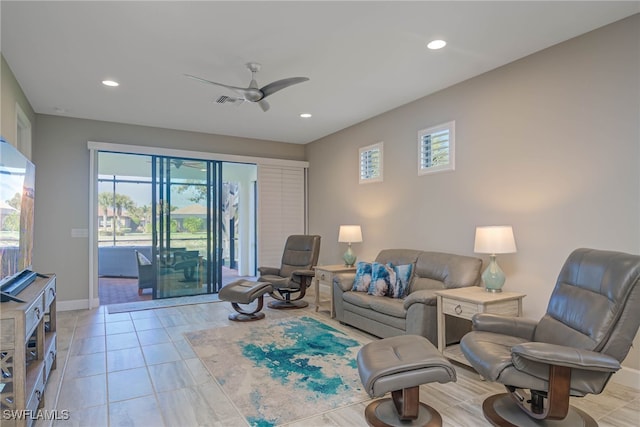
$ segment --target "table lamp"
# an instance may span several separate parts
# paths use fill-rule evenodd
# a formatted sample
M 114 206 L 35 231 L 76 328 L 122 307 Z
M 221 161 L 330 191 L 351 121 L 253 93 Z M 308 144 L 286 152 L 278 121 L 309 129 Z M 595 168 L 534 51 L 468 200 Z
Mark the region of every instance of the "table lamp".
M 516 253 L 516 246 L 513 231 L 511 226 L 484 226 L 476 228 L 474 251 L 476 253 L 485 253 L 490 254 L 490 260 L 489 264 L 482 274 L 482 278 L 487 292 L 501 292 L 505 281 L 505 275 L 496 262 L 496 254 L 512 253 Z
M 348 250 L 344 253 L 343 258 L 345 265 L 349 267 L 353 267 L 357 258 L 353 252 L 351 246 L 352 243 L 358 243 L 363 241 L 362 236 L 361 227 L 358 225 L 341 225 L 339 231 L 338 242 L 343 243 L 348 243 Z

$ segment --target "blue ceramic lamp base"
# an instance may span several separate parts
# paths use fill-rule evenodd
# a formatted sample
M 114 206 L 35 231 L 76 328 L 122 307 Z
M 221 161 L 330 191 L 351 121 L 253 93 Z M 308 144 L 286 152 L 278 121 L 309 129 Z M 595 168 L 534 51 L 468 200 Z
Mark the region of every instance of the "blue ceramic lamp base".
M 355 254 L 353 252 L 351 248 L 351 244 L 349 243 L 347 251 L 344 253 L 343 257 L 344 263 L 345 261 L 345 266 L 349 267 L 353 267 L 357 258 Z
M 496 293 L 501 292 L 505 282 L 505 276 L 503 272 L 497 264 L 495 255 L 490 255 L 490 263 L 482 274 L 482 279 L 485 285 L 485 290 L 488 292 L 492 292 Z

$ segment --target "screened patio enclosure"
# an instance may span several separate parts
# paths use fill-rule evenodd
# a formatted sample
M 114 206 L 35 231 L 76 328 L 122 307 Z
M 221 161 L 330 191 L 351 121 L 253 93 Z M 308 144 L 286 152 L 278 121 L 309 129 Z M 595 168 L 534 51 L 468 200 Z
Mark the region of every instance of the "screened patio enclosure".
M 230 271 L 239 276 L 254 276 L 256 269 L 256 190 L 257 166 L 252 164 L 174 157 L 99 151 L 97 158 L 98 180 L 97 184 L 98 276 L 109 277 L 138 277 L 139 293 L 150 294 L 155 298 L 217 293 L 223 284 L 223 274 Z

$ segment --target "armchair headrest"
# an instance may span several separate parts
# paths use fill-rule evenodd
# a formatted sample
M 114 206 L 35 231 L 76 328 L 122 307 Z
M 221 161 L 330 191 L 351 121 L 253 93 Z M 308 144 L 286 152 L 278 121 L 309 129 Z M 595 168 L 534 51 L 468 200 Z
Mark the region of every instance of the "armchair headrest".
M 581 248 L 573 251 L 566 261 L 560 273 L 548 305 L 547 312 L 536 328 L 534 340 L 549 343 L 568 345 L 595 351 L 604 352 L 621 361 L 626 356 L 640 324 L 640 318 L 637 314 L 640 309 L 640 256 L 618 252 Z
M 320 243 L 321 239 L 319 235 L 292 235 L 287 238 L 283 254 L 280 272 L 280 276 L 285 277 L 289 277 L 293 271 L 301 269 L 309 269 L 316 265 L 319 257 Z

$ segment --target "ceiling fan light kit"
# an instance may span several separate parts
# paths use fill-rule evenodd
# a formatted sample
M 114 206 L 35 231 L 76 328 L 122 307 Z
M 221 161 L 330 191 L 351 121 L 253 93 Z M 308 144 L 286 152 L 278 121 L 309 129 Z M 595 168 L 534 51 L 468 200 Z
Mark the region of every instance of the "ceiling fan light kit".
M 185 76 L 201 82 L 225 88 L 239 95 L 238 97 L 220 96 L 215 102 L 220 104 L 229 103 L 241 103 L 245 101 L 257 103 L 261 108 L 265 112 L 269 110 L 270 104 L 264 99 L 277 92 L 290 86 L 310 80 L 306 77 L 294 77 L 278 80 L 259 88 L 254 75 L 261 70 L 261 64 L 254 62 L 250 62 L 245 65 L 252 74 L 250 85 L 246 88 L 237 87 L 211 81 L 195 76 L 187 74 Z

